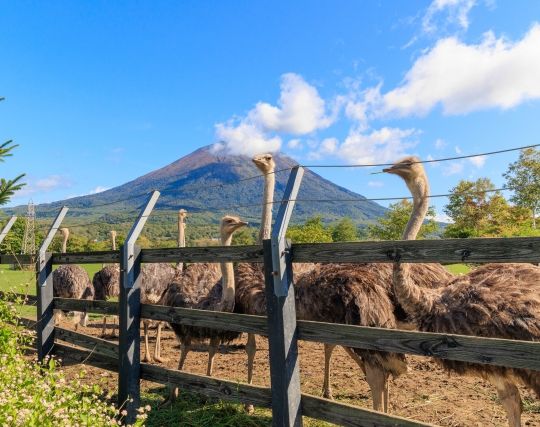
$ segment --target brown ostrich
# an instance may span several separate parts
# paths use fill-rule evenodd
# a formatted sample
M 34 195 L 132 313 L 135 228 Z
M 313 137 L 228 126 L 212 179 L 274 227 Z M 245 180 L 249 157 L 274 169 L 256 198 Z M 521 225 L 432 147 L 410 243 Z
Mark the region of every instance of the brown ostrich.
M 480 267 L 466 275 L 459 276 L 435 289 L 427 289 L 417 286 L 411 276 L 411 264 L 396 262 L 393 267 L 393 284 L 396 297 L 405 311 L 412 317 L 420 330 L 425 331 L 535 341 L 540 338 L 540 268 L 529 264 L 490 264 Z M 437 359 L 444 368 L 453 373 L 477 375 L 490 381 L 496 388 L 502 404 L 506 411 L 510 427 L 520 426 L 522 404 L 517 384 L 521 383 L 530 388 L 540 397 L 540 373 L 536 371 Z M 402 177 L 413 196 L 413 210 L 403 236 L 406 241 L 415 239 L 428 209 L 429 183 L 423 167 L 417 157 L 406 157 L 383 171 Z
M 192 308 L 217 311 L 233 312 L 235 304 L 235 281 L 233 263 L 220 263 L 221 279 L 216 282 L 213 268 L 192 268 L 191 264 L 163 293 L 160 304 L 176 307 Z M 219 345 L 223 343 L 227 343 L 239 337 L 242 333 L 171 323 L 172 328 L 181 344 L 181 352 L 178 369 L 182 370 L 188 353 L 191 349 L 192 343 L 210 340 L 208 372 L 211 373 L 213 357 Z M 222 245 L 227 246 L 231 245 L 233 233 L 240 228 L 246 226 L 247 222 L 241 221 L 238 217 L 226 215 L 222 218 L 220 232 Z M 173 402 L 177 393 L 177 389 L 171 387 L 169 397 L 161 406 L 166 406 Z
M 118 298 L 120 291 L 119 285 L 120 281 L 120 267 L 118 263 L 105 266 L 100 270 L 94 274 L 92 282 L 95 290 L 95 300 L 105 301 L 111 298 Z M 111 230 L 110 233 L 112 250 L 116 250 L 116 240 L 117 234 L 115 230 Z M 102 336 L 106 336 L 107 316 L 104 316 L 103 321 Z M 113 316 L 112 337 L 116 337 L 115 330 L 117 316 Z
M 82 267 L 74 264 L 60 265 L 53 273 L 53 293 L 54 297 L 81 299 L 94 299 L 94 289 L 87 273 Z M 86 312 L 75 312 L 74 319 L 75 325 L 75 329 L 78 329 L 78 325 L 86 326 L 88 317 Z M 67 243 L 69 236 L 69 228 L 61 228 L 60 231 L 63 237 L 62 246 L 62 253 L 66 253 L 67 249 Z M 63 312 L 60 310 L 55 310 L 55 322 L 57 325 Z

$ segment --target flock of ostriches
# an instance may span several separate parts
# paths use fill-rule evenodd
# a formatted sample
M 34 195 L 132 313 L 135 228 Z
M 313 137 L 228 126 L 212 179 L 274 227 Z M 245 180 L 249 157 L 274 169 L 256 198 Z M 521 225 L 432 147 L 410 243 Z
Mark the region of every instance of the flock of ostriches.
M 297 315 L 300 319 L 396 329 L 398 322 L 407 322 L 422 331 L 535 341 L 540 338 L 540 268 L 529 264 L 487 264 L 467 274 L 454 277 L 440 264 L 410 264 L 397 262 L 384 264 L 293 264 Z M 266 315 L 263 265 L 248 263 L 212 263 L 173 266 L 168 264 L 142 264 L 141 297 L 143 303 L 261 315 Z M 520 426 L 522 404 L 517 384 L 528 386 L 540 399 L 540 372 L 446 360 L 437 360 L 448 372 L 481 376 L 495 386 L 511 427 Z M 109 265 L 97 272 L 91 282 L 85 270 L 76 265 L 61 265 L 53 272 L 54 294 L 58 297 L 105 300 L 119 295 L 120 270 L 118 265 Z M 352 348 L 344 348 L 361 368 L 371 389 L 374 409 L 387 412 L 389 397 L 388 381 L 390 376 L 396 377 L 407 372 L 407 359 L 401 354 Z M 428 210 L 429 183 L 423 167 L 417 157 L 406 157 L 383 171 L 403 178 L 413 197 L 413 211 L 403 235 L 404 240 L 415 239 Z M 181 346 L 178 369 L 182 370 L 188 353 L 195 343 L 209 342 L 207 374 L 212 375 L 213 360 L 219 346 L 240 337 L 240 333 L 176 324 L 171 324 Z M 264 176 L 263 209 L 258 243 L 270 237 L 275 179 L 273 157 L 269 154 L 254 156 L 253 161 Z M 238 217 L 227 215 L 220 222 L 221 244 L 230 245 L 234 232 L 247 224 Z M 162 361 L 160 355 L 161 322 L 158 322 L 156 345 L 153 357 L 149 353 L 148 338 L 149 321 L 144 320 L 145 361 Z M 332 398 L 329 376 L 333 345 L 325 345 L 325 368 L 323 396 Z M 254 334 L 248 334 L 246 349 L 248 364 L 248 383 L 252 382 L 256 342 Z M 184 225 L 185 211 L 179 213 L 179 245 L 185 244 Z M 85 326 L 87 315 L 76 312 L 75 320 Z M 173 402 L 178 391 L 172 388 L 164 406 Z M 62 228 L 64 253 L 69 231 Z M 115 232 L 110 232 L 115 250 Z M 106 318 L 104 318 L 103 335 L 106 330 Z

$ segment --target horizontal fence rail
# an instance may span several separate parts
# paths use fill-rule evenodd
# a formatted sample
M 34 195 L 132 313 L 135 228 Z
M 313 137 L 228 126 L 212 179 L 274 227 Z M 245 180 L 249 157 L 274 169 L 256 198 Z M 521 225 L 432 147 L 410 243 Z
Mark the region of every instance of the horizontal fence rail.
M 356 263 L 373 262 L 392 262 L 398 254 L 401 262 L 419 263 L 436 262 L 446 264 L 467 262 L 468 263 L 486 263 L 491 262 L 502 263 L 513 262 L 540 263 L 540 237 L 518 237 L 510 238 L 441 239 L 437 240 L 387 241 L 368 241 L 335 243 L 291 244 L 292 262 Z M 219 246 L 158 249 L 141 249 L 141 262 L 146 263 L 175 262 L 181 261 L 188 263 L 213 262 L 263 262 L 263 250 L 261 245 L 223 247 Z M 120 251 L 100 251 L 102 252 L 52 253 L 52 264 L 120 263 Z M 0 264 L 29 264 L 35 261 L 35 257 L 27 255 L 0 255 Z
M 460 335 L 390 329 L 297 320 L 298 338 L 306 341 L 321 342 L 363 349 L 420 355 L 467 362 L 540 370 L 540 342 L 490 338 Z M 141 317 L 154 320 L 240 332 L 249 332 L 261 335 L 268 335 L 268 330 L 265 316 L 260 316 L 141 304 Z M 62 299 L 54 298 L 54 307 L 66 310 L 86 311 L 92 313 L 115 314 L 113 309 L 118 303 L 102 302 L 95 306 L 96 301 Z
M 209 397 L 239 403 L 250 403 L 267 408 L 271 407 L 271 393 L 269 388 L 265 387 L 252 385 L 164 368 L 141 362 L 141 379 L 147 380 L 163 384 L 171 384 L 192 392 L 202 393 Z M 302 393 L 301 400 L 303 415 L 346 426 L 401 426 L 412 427 L 429 425 L 404 418 L 388 415 L 346 404 L 333 401 Z M 56 338 L 67 343 L 80 347 L 90 351 L 84 353 L 79 351 L 82 355 L 86 354 L 85 363 L 94 365 L 89 356 L 96 356 L 94 362 L 117 373 L 119 346 L 104 340 L 61 328 L 56 328 Z M 55 344 L 64 352 L 71 353 L 74 349 L 61 344 Z

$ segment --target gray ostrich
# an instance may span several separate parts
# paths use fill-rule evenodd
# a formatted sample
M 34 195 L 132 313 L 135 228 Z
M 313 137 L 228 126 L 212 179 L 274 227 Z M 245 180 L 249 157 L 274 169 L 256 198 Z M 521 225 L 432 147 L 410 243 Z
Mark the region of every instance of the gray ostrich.
M 234 311 L 235 301 L 235 280 L 233 268 L 233 263 L 220 263 L 221 279 L 216 280 L 215 268 L 208 264 L 192 264 L 188 266 L 182 275 L 178 276 L 176 281 L 170 284 L 162 296 L 160 303 L 168 306 L 230 312 Z M 178 369 L 182 370 L 187 356 L 193 343 L 210 340 L 209 355 L 209 361 L 206 373 L 211 373 L 214 356 L 220 344 L 229 342 L 239 337 L 242 333 L 171 323 L 172 328 L 181 344 L 181 352 Z M 227 215 L 222 218 L 220 228 L 221 241 L 224 246 L 230 246 L 234 232 L 248 224 L 237 217 Z M 176 388 L 171 387 L 169 397 L 163 402 L 162 407 L 170 405 L 175 399 L 177 392 Z
M 393 264 L 393 284 L 396 297 L 406 313 L 410 315 L 421 331 L 534 341 L 540 340 L 540 267 L 529 264 L 490 264 L 480 267 L 465 275 L 458 276 L 451 280 L 439 282 L 439 287 L 427 290 L 418 286 L 412 278 L 411 264 L 398 262 Z M 521 426 L 522 402 L 517 384 L 522 384 L 531 389 L 540 399 L 540 373 L 536 371 L 440 359 L 435 359 L 450 373 L 474 375 L 487 379 L 495 386 L 511 427 Z M 429 183 L 424 168 L 417 157 L 406 157 L 383 171 L 398 176 L 404 180 L 413 197 L 413 210 L 403 236 L 403 240 L 415 240 L 428 209 Z
M 95 300 L 105 301 L 111 298 L 118 298 L 120 291 L 119 285 L 120 281 L 120 268 L 119 264 L 111 264 L 105 266 L 100 270 L 94 274 L 92 282 L 95 290 Z M 110 233 L 112 250 L 116 250 L 116 240 L 117 234 L 115 230 L 111 230 Z M 101 334 L 102 337 L 106 336 L 107 316 L 104 316 L 103 321 L 103 326 Z M 115 330 L 117 316 L 113 316 L 112 333 L 113 339 L 116 335 Z
M 54 297 L 81 299 L 94 299 L 94 289 L 87 273 L 82 267 L 74 264 L 62 265 L 53 271 L 53 293 Z M 75 324 L 75 329 L 78 329 L 79 324 L 86 327 L 88 316 L 86 312 L 75 312 L 74 320 Z M 61 228 L 60 231 L 63 237 L 62 246 L 62 253 L 66 253 L 67 249 L 67 243 L 69 236 L 69 228 Z M 60 310 L 55 310 L 55 324 L 59 323 L 62 311 Z

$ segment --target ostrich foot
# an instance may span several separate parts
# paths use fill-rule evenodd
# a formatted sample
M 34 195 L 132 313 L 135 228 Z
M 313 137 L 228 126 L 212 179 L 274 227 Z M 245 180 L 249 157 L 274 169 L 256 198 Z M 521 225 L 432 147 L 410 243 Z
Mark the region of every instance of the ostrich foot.
M 143 357 L 142 361 L 148 363 L 153 363 L 153 359 L 152 358 L 149 354 L 145 353 L 144 357 Z
M 166 358 L 162 358 L 161 356 L 154 356 L 154 360 L 159 363 L 165 363 L 170 359 Z
M 245 404 L 244 406 L 245 412 L 249 414 L 253 414 L 254 412 L 254 406 L 251 404 Z
M 159 409 L 163 409 L 168 408 L 172 406 L 176 400 L 178 396 L 178 388 L 170 388 L 169 390 L 169 394 L 165 400 L 160 404 L 158 406 Z
M 330 388 L 326 389 L 327 388 L 323 389 L 323 397 L 327 399 L 334 400 L 333 394 L 331 389 Z

